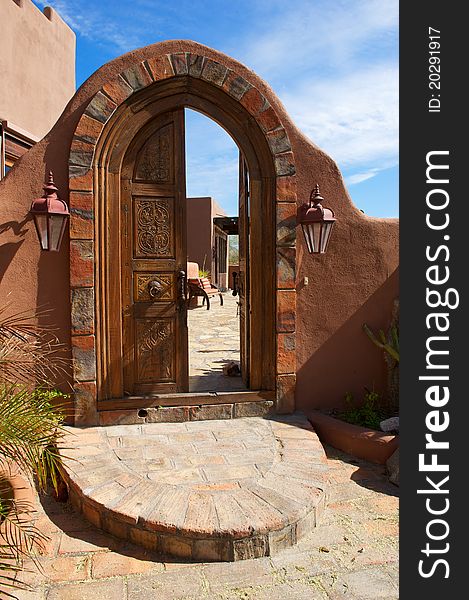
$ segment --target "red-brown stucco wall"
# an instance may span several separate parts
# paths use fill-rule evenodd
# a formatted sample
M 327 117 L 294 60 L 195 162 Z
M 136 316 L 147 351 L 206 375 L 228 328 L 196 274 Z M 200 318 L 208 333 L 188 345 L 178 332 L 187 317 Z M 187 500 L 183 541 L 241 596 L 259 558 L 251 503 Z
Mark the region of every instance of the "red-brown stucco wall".
M 70 347 L 70 301 L 68 239 L 64 239 L 60 253 L 40 253 L 32 221 L 27 220 L 31 200 L 42 194 L 42 186 L 47 170 L 52 169 L 61 197 L 68 201 L 68 160 L 71 140 L 78 121 L 89 101 L 104 83 L 130 66 L 157 54 L 181 51 L 200 53 L 227 66 L 256 84 L 280 117 L 290 139 L 296 163 L 298 203 L 306 202 L 314 184 L 319 182 L 323 196 L 334 210 L 338 219 L 327 254 L 322 256 L 308 256 L 300 230 L 297 239 L 297 375 L 296 404 L 299 409 L 339 405 L 348 390 L 360 396 L 364 386 L 374 385 L 377 390 L 384 390 L 385 376 L 382 355 L 361 330 L 364 322 L 375 328 L 386 326 L 390 318 L 392 301 L 398 294 L 398 221 L 365 217 L 353 204 L 346 190 L 338 168 L 332 159 L 310 142 L 294 125 L 271 89 L 252 72 L 229 57 L 191 41 L 172 41 L 151 46 L 126 54 L 103 66 L 85 82 L 72 99 L 51 132 L 23 157 L 0 184 L 0 302 L 4 303 L 8 296 L 13 300 L 15 309 L 21 310 L 41 306 L 54 309 L 40 320 L 54 325 L 61 341 Z M 309 286 L 303 286 L 303 277 L 309 277 Z

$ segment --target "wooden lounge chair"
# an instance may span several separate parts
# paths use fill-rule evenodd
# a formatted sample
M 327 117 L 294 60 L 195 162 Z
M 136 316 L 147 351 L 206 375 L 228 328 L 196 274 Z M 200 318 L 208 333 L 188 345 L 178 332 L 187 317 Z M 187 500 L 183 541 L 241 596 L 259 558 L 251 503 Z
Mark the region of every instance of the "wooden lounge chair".
M 188 299 L 189 305 L 192 298 L 200 295 L 203 299 L 202 306 L 207 300 L 207 310 L 211 309 L 210 308 L 210 297 L 217 295 L 219 295 L 220 299 L 220 305 L 223 306 L 223 297 L 217 286 L 211 283 L 209 279 L 205 277 L 200 277 L 192 279 L 188 279 L 189 297 Z

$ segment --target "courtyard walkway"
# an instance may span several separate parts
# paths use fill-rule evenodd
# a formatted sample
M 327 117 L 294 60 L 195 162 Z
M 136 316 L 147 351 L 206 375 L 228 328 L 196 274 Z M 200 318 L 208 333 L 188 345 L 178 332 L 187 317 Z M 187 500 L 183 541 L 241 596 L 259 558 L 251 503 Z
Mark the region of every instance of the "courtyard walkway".
M 240 356 L 239 318 L 237 314 L 237 297 L 233 297 L 230 290 L 223 294 L 225 305 L 221 306 L 217 295 L 210 300 L 210 311 L 200 304 L 203 299 L 199 298 L 199 307 L 188 309 L 189 349 L 189 388 L 190 392 L 223 391 L 238 391 L 246 389 L 240 376 L 229 377 L 223 374 L 223 366 L 232 360 L 239 364 Z
M 32 584 L 32 591 L 18 593 L 19 600 L 194 600 L 203 599 L 226 600 L 358 600 L 371 599 L 394 600 L 398 599 L 398 489 L 387 481 L 383 467 L 367 463 L 326 447 L 330 479 L 329 503 L 319 524 L 313 532 L 294 547 L 283 550 L 274 556 L 229 563 L 206 563 L 171 560 L 142 549 L 98 530 L 74 511 L 69 503 L 61 504 L 46 496 L 37 502 L 36 525 L 50 538 L 39 561 L 42 572 L 29 565 L 33 572 L 23 574 L 23 579 Z

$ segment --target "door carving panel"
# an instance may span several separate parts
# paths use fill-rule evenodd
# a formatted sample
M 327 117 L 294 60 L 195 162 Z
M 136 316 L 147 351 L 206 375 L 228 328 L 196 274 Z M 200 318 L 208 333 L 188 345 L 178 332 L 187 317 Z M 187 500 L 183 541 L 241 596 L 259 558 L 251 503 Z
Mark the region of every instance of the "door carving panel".
M 152 123 L 137 135 L 126 155 L 122 172 L 121 204 L 122 212 L 122 241 L 123 371 L 124 394 L 131 396 L 188 391 L 187 307 L 179 286 L 180 273 L 186 270 L 186 212 L 184 150 L 184 115 L 181 109 L 157 117 Z

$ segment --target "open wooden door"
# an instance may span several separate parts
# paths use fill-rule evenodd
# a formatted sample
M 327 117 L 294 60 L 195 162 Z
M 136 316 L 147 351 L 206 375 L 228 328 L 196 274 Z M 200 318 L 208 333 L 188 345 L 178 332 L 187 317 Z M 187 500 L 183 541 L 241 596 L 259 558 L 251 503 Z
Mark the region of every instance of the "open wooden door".
M 250 381 L 250 359 L 249 354 L 250 348 L 249 325 L 250 319 L 249 296 L 249 230 L 250 226 L 249 219 L 249 177 L 247 164 L 241 151 L 239 157 L 239 216 L 238 223 L 239 245 L 239 268 L 238 283 L 239 305 L 240 329 L 240 353 L 241 375 L 246 388 L 249 389 Z
M 136 137 L 124 161 L 121 195 L 123 346 L 123 365 L 124 395 L 133 396 L 155 393 L 188 392 L 188 363 L 186 287 L 186 221 L 184 112 L 182 108 L 158 117 Z

